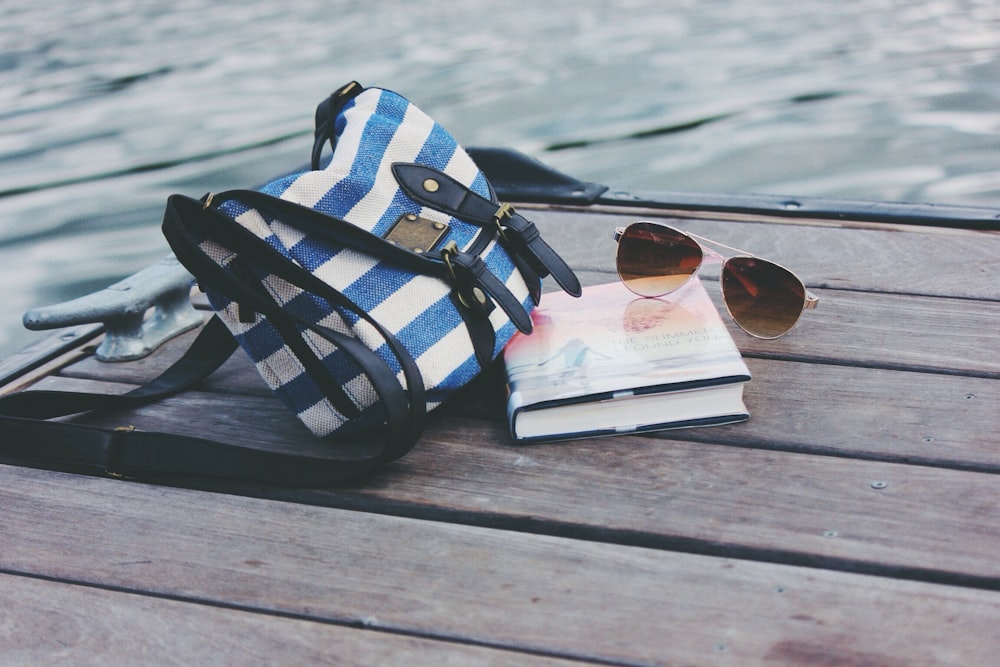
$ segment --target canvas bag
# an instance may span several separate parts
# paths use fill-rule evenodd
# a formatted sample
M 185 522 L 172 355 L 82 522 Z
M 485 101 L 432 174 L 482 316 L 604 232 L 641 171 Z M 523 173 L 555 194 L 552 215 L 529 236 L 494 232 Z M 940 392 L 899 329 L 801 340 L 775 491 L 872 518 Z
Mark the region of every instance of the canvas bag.
M 550 274 L 565 291 L 578 296 L 581 288 L 572 271 L 542 239 L 532 223 L 498 199 L 475 163 L 448 133 L 400 95 L 351 82 L 319 104 L 311 169 L 280 178 L 257 190 L 231 190 L 197 200 L 177 194 L 168 198 L 162 229 L 176 256 L 193 273 L 216 312 L 181 358 L 151 382 L 120 395 L 38 390 L 0 396 L 0 456 L 75 471 L 141 479 L 204 476 L 289 485 L 325 485 L 366 475 L 406 453 L 421 436 L 425 414 L 487 367 L 516 330 L 531 331 L 530 311 L 540 300 L 541 278 Z M 95 426 L 54 419 L 94 411 L 132 410 L 193 387 L 223 363 L 240 344 L 273 390 L 321 441 L 323 453 L 265 449 L 197 436 Z M 334 152 L 326 166 L 320 162 L 327 142 Z
M 363 88 L 352 81 L 318 106 L 311 169 L 273 180 L 258 191 L 227 191 L 197 201 L 177 195 L 169 199 L 162 229 L 179 260 L 197 277 L 216 313 L 255 364 L 267 384 L 316 436 L 354 436 L 387 429 L 385 448 L 373 463 L 380 464 L 404 454 L 420 436 L 424 415 L 484 370 L 500 353 L 515 331 L 531 332 L 530 312 L 540 299 L 540 279 L 551 274 L 563 289 L 578 296 L 581 288 L 572 271 L 543 240 L 532 223 L 498 199 L 483 173 L 450 134 L 404 97 L 382 88 Z M 325 144 L 333 146 L 332 158 L 321 165 Z

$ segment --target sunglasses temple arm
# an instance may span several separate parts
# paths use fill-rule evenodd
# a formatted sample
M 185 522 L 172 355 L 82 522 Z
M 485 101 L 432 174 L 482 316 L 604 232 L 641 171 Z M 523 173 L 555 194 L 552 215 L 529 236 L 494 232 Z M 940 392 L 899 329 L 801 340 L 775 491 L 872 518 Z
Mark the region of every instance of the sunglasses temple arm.
M 819 297 L 810 291 L 806 289 L 805 297 L 805 301 L 803 307 L 805 309 L 815 309 L 817 306 L 819 301 Z

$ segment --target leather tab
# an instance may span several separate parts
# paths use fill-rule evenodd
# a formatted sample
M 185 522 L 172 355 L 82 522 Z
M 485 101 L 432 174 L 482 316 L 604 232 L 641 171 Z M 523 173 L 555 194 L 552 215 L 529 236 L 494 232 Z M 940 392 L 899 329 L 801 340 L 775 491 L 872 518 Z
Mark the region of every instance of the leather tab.
M 565 292 L 575 297 L 580 297 L 582 289 L 578 279 L 559 254 L 544 240 L 534 224 L 519 214 L 515 213 L 507 221 L 505 228 L 505 236 L 515 244 L 522 246 L 523 254 L 527 256 L 540 276 L 551 274 L 556 281 Z
M 499 279 L 491 273 L 480 257 L 459 251 L 448 253 L 447 261 L 455 274 L 455 284 L 463 305 L 472 309 L 490 309 L 483 312 L 487 315 L 493 307 L 492 303 L 481 303 L 475 291 L 477 287 L 492 299 L 507 315 L 515 326 L 524 333 L 530 333 L 532 329 L 532 322 L 529 315 L 519 301 Z
M 498 225 L 503 233 L 501 239 L 513 255 L 525 258 L 537 276 L 544 277 L 551 274 L 563 290 L 575 297 L 581 296 L 581 287 L 579 281 L 568 265 L 542 238 L 535 225 L 508 206 L 501 206 L 479 195 L 440 171 L 423 165 L 404 163 L 394 163 L 391 168 L 397 181 L 406 194 L 419 203 L 467 222 L 481 226 Z M 526 281 L 532 276 L 525 276 Z
M 493 216 L 497 209 L 497 204 L 477 194 L 443 172 L 423 165 L 406 163 L 393 163 L 392 171 L 399 185 L 410 198 L 420 204 L 482 227 L 492 224 Z

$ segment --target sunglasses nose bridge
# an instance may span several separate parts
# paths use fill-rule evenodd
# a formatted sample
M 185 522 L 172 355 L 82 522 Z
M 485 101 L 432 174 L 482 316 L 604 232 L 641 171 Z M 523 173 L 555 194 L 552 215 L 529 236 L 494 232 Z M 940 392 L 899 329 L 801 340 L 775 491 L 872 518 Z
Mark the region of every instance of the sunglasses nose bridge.
M 702 252 L 703 257 L 702 264 L 724 264 L 728 261 L 726 257 L 720 253 L 706 246 L 696 239 Z

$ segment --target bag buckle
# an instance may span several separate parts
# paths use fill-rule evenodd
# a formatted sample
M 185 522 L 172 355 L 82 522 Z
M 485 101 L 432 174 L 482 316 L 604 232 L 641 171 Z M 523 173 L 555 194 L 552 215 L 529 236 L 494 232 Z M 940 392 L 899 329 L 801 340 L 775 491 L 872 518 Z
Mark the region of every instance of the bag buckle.
M 500 236 L 505 242 L 509 241 L 506 235 L 504 223 L 511 219 L 515 213 L 514 208 L 507 202 L 501 204 L 501 205 L 493 215 L 493 219 Z
M 457 281 L 457 275 L 450 259 L 458 252 L 457 242 L 451 241 L 441 249 L 441 255 L 452 281 Z

